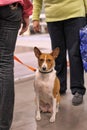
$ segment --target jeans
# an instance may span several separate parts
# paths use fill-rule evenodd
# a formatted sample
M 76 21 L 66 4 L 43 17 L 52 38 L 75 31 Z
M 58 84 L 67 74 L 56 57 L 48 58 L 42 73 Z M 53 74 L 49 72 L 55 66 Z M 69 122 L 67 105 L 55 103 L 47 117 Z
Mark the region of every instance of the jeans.
M 12 6 L 7 5 L 7 6 L 0 7 L 0 130 L 8 130 L 10 129 L 13 117 L 14 103 L 14 55 L 15 45 L 19 28 L 20 28 L 22 15 L 22 8 L 18 3 L 18 7 L 17 5 L 16 8 L 13 9 L 12 7 L 14 6 L 15 8 L 15 5 L 10 5 Z
M 61 86 L 60 91 L 61 93 L 66 91 L 67 87 L 67 65 L 66 54 L 66 50 L 68 50 L 70 65 L 70 87 L 73 95 L 74 94 L 77 92 L 83 95 L 85 94 L 85 90 L 86 90 L 84 86 L 84 72 L 81 58 L 80 49 L 79 31 L 84 25 L 85 27 L 86 21 L 85 17 L 80 17 L 78 18 L 74 18 L 62 21 L 52 22 L 48 22 L 47 24 L 49 33 L 51 38 L 52 48 L 53 50 L 55 47 L 59 47 L 60 49 L 60 54 L 58 58 L 56 60 L 56 67 L 55 67 L 57 71 L 57 76 L 58 76 L 60 80 L 60 84 Z

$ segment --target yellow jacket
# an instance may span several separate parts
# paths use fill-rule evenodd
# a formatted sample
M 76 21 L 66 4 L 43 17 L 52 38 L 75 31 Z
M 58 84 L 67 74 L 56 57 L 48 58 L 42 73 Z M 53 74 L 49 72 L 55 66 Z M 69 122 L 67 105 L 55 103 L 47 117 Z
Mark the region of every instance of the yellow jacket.
M 72 18 L 80 17 L 84 17 L 87 12 L 87 0 L 33 0 L 33 20 L 39 20 L 40 12 L 41 14 L 42 4 L 44 4 L 44 7 L 46 16 L 46 20 L 47 22 L 58 21 L 64 20 Z

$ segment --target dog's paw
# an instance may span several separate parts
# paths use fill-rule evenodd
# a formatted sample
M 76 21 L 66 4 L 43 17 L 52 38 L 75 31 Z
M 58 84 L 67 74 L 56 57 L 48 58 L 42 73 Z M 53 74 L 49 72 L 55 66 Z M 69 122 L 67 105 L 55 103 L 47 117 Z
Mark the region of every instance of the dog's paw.
M 38 116 L 37 114 L 36 119 L 37 121 L 41 120 L 41 116 Z
M 37 121 L 41 120 L 40 112 L 38 111 L 36 115 L 36 120 L 39 120 Z
M 55 122 L 55 117 L 52 116 L 50 119 L 51 124 L 52 123 Z

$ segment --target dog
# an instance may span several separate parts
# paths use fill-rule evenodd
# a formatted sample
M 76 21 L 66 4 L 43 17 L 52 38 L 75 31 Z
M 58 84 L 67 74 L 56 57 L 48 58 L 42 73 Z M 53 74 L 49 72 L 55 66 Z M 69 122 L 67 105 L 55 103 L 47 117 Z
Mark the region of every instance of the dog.
M 55 48 L 51 53 L 43 53 L 38 49 L 40 48 L 34 47 L 34 51 L 36 58 L 37 56 L 38 62 L 38 69 L 36 71 L 34 83 L 34 86 L 36 98 L 36 120 L 41 120 L 41 111 L 44 112 L 50 112 L 51 114 L 50 122 L 55 122 L 56 114 L 57 113 L 59 109 L 60 99 L 60 82 L 57 76 L 56 75 L 55 64 L 55 60 L 58 56 L 60 51 L 59 48 Z

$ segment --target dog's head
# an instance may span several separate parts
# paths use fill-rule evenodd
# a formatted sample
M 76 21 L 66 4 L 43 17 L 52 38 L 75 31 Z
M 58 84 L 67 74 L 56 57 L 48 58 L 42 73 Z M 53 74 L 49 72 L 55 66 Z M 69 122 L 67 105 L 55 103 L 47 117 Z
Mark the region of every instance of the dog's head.
M 48 72 L 52 70 L 54 68 L 55 64 L 55 59 L 58 57 L 59 53 L 59 48 L 58 47 L 54 49 L 51 53 L 43 53 L 36 47 L 34 47 L 34 51 L 35 55 L 38 59 L 38 66 L 40 71 L 43 72 Z

